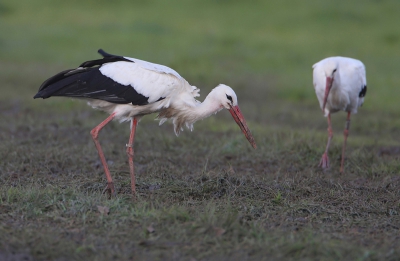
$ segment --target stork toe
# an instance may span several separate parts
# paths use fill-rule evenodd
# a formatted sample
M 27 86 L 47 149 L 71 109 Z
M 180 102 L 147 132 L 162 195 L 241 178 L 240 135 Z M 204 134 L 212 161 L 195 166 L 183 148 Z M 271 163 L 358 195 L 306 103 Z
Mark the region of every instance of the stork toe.
M 110 199 L 111 197 L 116 195 L 115 190 L 114 184 L 112 181 L 111 183 L 107 183 L 107 185 L 105 189 L 104 189 L 102 193 L 103 193 L 103 194 L 107 192 L 108 196 L 109 194 Z
M 319 167 L 322 167 L 324 169 L 328 169 L 329 167 L 329 159 L 327 153 L 324 153 L 322 156 L 321 160 L 319 164 Z

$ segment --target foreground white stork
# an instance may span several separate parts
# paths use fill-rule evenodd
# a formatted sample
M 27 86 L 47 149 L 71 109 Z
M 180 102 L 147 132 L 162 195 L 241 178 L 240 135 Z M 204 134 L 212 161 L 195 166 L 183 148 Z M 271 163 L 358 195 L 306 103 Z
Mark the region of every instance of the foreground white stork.
M 329 164 L 328 151 L 333 134 L 331 123 L 331 114 L 341 110 L 348 112 L 344 133 L 344 142 L 342 150 L 341 167 L 339 172 L 343 172 L 344 166 L 344 158 L 347 139 L 349 133 L 350 121 L 350 117 L 351 113 L 357 113 L 357 110 L 363 103 L 367 91 L 365 65 L 360 61 L 355 59 L 343 57 L 329 57 L 313 65 L 313 82 L 316 94 L 325 117 L 328 117 L 328 140 L 326 148 L 319 165 L 323 168 L 329 168 Z
M 117 118 L 121 121 L 131 120 L 131 131 L 129 141 L 127 145 L 127 152 L 129 159 L 132 193 L 135 194 L 135 179 L 133 159 L 134 155 L 133 148 L 135 132 L 138 121 L 143 115 L 159 112 L 160 125 L 171 117 L 176 135 L 182 130 L 185 124 L 191 131 L 195 122 L 216 113 L 224 108 L 228 109 L 252 146 L 256 149 L 256 143 L 239 108 L 236 93 L 229 87 L 222 84 L 213 89 L 202 103 L 195 99 L 199 94 L 199 89 L 191 85 L 174 70 L 165 66 L 151 63 L 133 58 L 118 56 L 109 54 L 100 49 L 98 52 L 102 55 L 103 59 L 84 62 L 78 68 L 63 71 L 45 81 L 34 98 L 48 98 L 52 96 L 62 96 L 87 99 L 89 105 L 94 108 L 102 110 L 111 115 L 92 130 L 91 134 L 103 165 L 108 183 L 106 189 L 111 194 L 115 194 L 114 184 L 98 139 L 99 131 L 112 120 Z

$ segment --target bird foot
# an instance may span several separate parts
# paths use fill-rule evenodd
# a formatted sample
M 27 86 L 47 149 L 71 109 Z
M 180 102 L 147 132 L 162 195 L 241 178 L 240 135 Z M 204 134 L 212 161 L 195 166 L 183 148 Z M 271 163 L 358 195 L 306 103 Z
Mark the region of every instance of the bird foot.
M 110 199 L 111 197 L 116 195 L 114 186 L 113 182 L 109 182 L 111 183 L 107 183 L 107 187 L 104 189 L 102 193 L 103 193 L 103 194 L 107 192 L 109 196 Z
M 324 169 L 328 169 L 329 167 L 329 159 L 327 153 L 324 153 L 322 156 L 321 160 L 319 164 L 319 167 L 322 167 Z

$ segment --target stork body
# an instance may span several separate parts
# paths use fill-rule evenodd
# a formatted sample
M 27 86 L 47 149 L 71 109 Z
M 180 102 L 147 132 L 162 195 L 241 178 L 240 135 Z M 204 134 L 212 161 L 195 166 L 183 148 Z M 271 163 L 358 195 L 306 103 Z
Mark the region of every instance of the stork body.
M 313 65 L 313 82 L 317 98 L 324 115 L 328 120 L 328 142 L 320 163 L 321 168 L 329 168 L 329 163 L 328 152 L 333 133 L 331 125 L 331 114 L 339 111 L 343 111 L 347 112 L 347 119 L 344 132 L 344 142 L 342 150 L 341 166 L 340 173 L 344 171 L 344 160 L 346 144 L 349 131 L 351 114 L 357 113 L 358 107 L 362 106 L 367 89 L 365 66 L 361 61 L 355 59 L 344 57 L 329 57 Z
M 52 96 L 62 96 L 85 99 L 92 108 L 103 110 L 111 115 L 92 130 L 91 134 L 103 165 L 108 182 L 107 189 L 111 194 L 115 193 L 114 184 L 98 139 L 98 135 L 101 129 L 111 121 L 115 119 L 122 121 L 131 121 L 131 132 L 127 146 L 131 177 L 131 185 L 132 193 L 135 194 L 135 177 L 133 159 L 134 155 L 133 146 L 136 128 L 138 121 L 142 116 L 153 113 L 157 113 L 160 120 L 160 125 L 168 119 L 172 119 L 176 136 L 185 126 L 192 130 L 194 122 L 205 118 L 225 108 L 228 109 L 252 146 L 256 148 L 254 139 L 239 108 L 236 94 L 230 87 L 222 84 L 213 89 L 202 103 L 195 99 L 199 94 L 199 89 L 191 85 L 173 69 L 162 65 L 155 64 L 137 59 L 109 54 L 100 49 L 99 53 L 103 55 L 103 59 L 84 62 L 78 68 L 63 71 L 45 81 L 34 98 L 48 98 Z

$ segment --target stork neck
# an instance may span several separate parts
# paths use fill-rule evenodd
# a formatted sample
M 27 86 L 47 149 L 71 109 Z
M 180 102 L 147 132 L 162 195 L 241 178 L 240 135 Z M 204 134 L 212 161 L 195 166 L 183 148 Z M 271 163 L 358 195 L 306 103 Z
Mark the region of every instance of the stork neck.
M 223 107 L 215 98 L 213 94 L 213 92 L 211 92 L 205 99 L 202 103 L 195 107 L 194 112 L 196 115 L 197 120 L 203 119 L 210 116 L 211 115 L 216 113 L 223 109 Z

